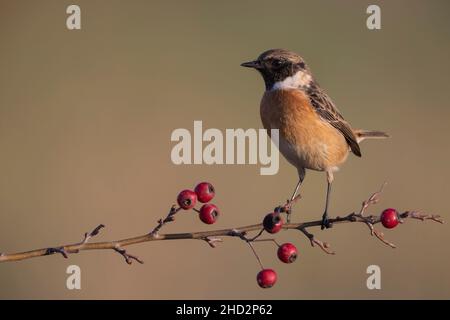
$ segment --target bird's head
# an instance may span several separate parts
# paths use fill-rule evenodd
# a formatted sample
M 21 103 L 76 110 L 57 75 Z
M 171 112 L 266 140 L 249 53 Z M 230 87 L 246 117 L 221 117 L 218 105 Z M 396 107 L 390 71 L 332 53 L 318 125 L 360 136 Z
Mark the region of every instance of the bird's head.
M 264 52 L 255 60 L 242 63 L 240 66 L 257 69 L 262 76 L 265 82 L 266 90 L 280 89 L 299 88 L 308 87 L 312 80 L 313 80 L 311 74 L 302 57 L 294 52 L 282 49 L 271 49 Z

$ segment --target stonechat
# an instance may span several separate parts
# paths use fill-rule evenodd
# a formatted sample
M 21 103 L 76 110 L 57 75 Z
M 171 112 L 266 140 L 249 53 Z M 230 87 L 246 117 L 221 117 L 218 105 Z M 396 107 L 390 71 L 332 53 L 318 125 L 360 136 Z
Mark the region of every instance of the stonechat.
M 244 63 L 240 66 L 256 69 L 264 79 L 266 89 L 262 98 L 260 106 L 260 114 L 264 128 L 270 133 L 270 129 L 279 129 L 279 150 L 288 161 L 297 168 L 299 179 L 291 199 L 295 198 L 304 179 L 306 169 L 327 172 L 327 187 L 325 209 L 322 218 L 322 229 L 331 227 L 328 216 L 328 207 L 333 179 L 333 174 L 346 159 L 350 152 L 361 158 L 360 141 L 369 138 L 387 138 L 387 134 L 381 131 L 355 130 L 344 119 L 330 98 L 319 85 L 301 56 L 293 52 L 282 49 L 272 49 L 262 53 L 256 60 Z M 290 212 L 288 212 L 288 222 L 290 217 Z

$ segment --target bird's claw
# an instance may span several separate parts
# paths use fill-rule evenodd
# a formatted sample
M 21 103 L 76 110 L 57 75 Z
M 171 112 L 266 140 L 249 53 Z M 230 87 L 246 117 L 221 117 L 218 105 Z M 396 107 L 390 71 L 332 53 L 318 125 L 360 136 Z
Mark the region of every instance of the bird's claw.
M 290 218 L 292 213 L 292 209 L 290 208 L 289 207 L 286 211 L 286 222 L 289 223 L 290 223 Z
M 321 230 L 327 229 L 332 227 L 333 226 L 329 219 L 327 214 L 324 214 L 322 218 L 321 226 Z

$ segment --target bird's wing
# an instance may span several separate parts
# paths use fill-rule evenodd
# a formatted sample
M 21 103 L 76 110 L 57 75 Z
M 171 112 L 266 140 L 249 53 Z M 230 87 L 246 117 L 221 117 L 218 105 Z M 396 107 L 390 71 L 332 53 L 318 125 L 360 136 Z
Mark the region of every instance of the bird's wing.
M 324 121 L 326 121 L 341 132 L 345 138 L 353 153 L 361 158 L 361 152 L 358 144 L 357 139 L 351 127 L 345 120 L 327 94 L 317 85 L 312 85 L 308 93 L 311 103 L 315 110 Z

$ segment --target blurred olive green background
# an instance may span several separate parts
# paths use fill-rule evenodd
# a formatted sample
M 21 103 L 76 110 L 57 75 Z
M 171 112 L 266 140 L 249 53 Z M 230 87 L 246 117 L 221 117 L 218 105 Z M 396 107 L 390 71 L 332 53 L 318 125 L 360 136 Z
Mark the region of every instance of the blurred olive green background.
M 0 252 L 12 252 L 80 241 L 84 233 L 100 223 L 107 225 L 96 240 L 109 240 L 147 233 L 175 200 L 178 191 L 204 179 L 213 182 L 217 189 L 215 203 L 223 210 L 219 222 L 211 228 L 200 223 L 194 213 L 184 213 L 164 232 L 181 232 L 252 224 L 289 196 L 296 182 L 296 170 L 280 158 L 280 172 L 274 176 L 259 176 L 259 166 L 175 166 L 170 162 L 171 132 L 178 127 L 192 129 L 194 120 L 203 120 L 204 128 L 260 128 L 259 103 L 264 84 L 256 72 L 238 66 L 268 48 L 283 47 L 302 53 L 320 82 L 353 127 L 384 130 L 392 134 L 391 140 L 364 142 L 362 159 L 351 156 L 336 176 L 331 205 L 331 215 L 342 215 L 358 209 L 362 200 L 388 180 L 382 202 L 370 211 L 377 214 L 384 208 L 421 209 L 448 217 L 449 137 L 450 5 L 448 1 L 232 1 L 75 1 L 82 9 L 82 31 L 67 31 L 65 10 L 71 1 L 1 1 L 0 13 Z M 285 265 L 276 260 L 275 247 L 268 243 L 255 244 L 265 265 L 277 270 L 280 279 L 272 290 L 261 290 L 254 281 L 259 267 L 249 248 L 239 240 L 227 239 L 214 250 L 201 241 L 154 242 L 132 246 L 130 252 L 140 256 L 146 264 L 126 265 L 121 256 L 110 251 L 92 251 L 70 256 L 67 260 L 58 255 L 0 265 L 0 298 L 55 298 L 210 299 L 214 298 L 299 299 L 450 298 L 449 226 L 408 220 L 403 226 L 384 234 L 399 247 L 394 250 L 371 238 L 365 225 L 343 225 L 327 231 L 312 230 L 320 240 L 330 242 L 338 255 L 330 256 L 311 246 L 304 236 L 292 231 L 280 233 L 279 241 L 291 241 L 299 248 L 300 258 L 294 265 Z M 302 193 L 304 197 L 295 209 L 295 220 L 318 219 L 323 211 L 326 183 L 325 174 L 308 171 Z M 82 267 L 82 290 L 66 290 L 66 267 L 74 263 Z M 379 4 L 382 11 L 382 30 L 370 32 L 366 27 L 367 5 Z M 382 290 L 366 289 L 366 267 L 374 263 L 382 267 Z

